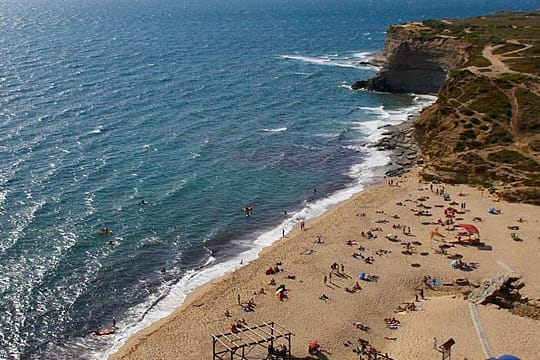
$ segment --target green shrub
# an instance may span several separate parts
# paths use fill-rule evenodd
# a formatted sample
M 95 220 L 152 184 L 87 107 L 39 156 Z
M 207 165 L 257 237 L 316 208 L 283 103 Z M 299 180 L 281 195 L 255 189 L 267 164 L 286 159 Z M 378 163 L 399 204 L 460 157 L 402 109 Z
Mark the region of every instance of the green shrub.
M 484 146 L 484 144 L 480 142 L 476 141 L 471 141 L 470 144 L 469 143 L 471 149 L 482 149 Z
M 494 127 L 488 135 L 487 138 L 487 143 L 490 144 L 502 144 L 509 143 L 513 142 L 513 138 L 512 134 L 499 127 Z
M 502 150 L 488 154 L 488 160 L 507 164 L 515 164 L 523 161 L 527 159 L 527 158 L 520 153 L 515 151 L 504 149 L 506 150 Z
M 466 145 L 465 142 L 461 141 L 459 141 L 454 148 L 454 152 L 461 152 L 465 150 L 466 149 Z
M 464 131 L 460 134 L 460 139 L 465 140 L 469 139 L 473 139 L 476 138 L 476 134 L 473 129 L 469 129 Z

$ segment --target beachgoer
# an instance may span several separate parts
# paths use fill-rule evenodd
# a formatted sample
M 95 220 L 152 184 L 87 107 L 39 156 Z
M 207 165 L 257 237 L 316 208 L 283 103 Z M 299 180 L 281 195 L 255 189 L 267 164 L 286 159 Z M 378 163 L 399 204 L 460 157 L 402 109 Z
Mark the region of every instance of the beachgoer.
M 328 280 L 326 275 L 325 275 L 323 280 L 325 285 L 327 284 L 327 280 Z
M 238 304 L 241 305 L 241 297 L 239 293 L 237 296 L 237 298 Z
M 285 230 L 283 227 L 282 232 L 282 237 L 285 237 Z
M 224 313 L 225 316 L 227 317 L 231 317 L 231 315 L 229 309 L 226 309 Z

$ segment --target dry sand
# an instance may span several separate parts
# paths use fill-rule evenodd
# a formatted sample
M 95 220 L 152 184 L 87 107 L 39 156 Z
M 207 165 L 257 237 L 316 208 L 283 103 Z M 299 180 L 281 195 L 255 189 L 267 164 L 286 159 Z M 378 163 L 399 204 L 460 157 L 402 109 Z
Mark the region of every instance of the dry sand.
M 457 231 L 446 231 L 446 227 L 423 223 L 444 219 L 443 211 L 450 203 L 434 192 L 440 185 L 435 185 L 430 191 L 430 184 L 420 183 L 415 168 L 411 173 L 392 180 L 399 185 L 380 184 L 362 192 L 318 218 L 308 221 L 305 230 L 296 229 L 260 254 L 258 259 L 194 292 L 181 307 L 168 317 L 132 337 L 111 359 L 213 359 L 211 334 L 224 332 L 237 319 L 244 319 L 250 325 L 273 321 L 281 324 L 293 332 L 292 353 L 297 358 L 308 359 L 307 345 L 315 338 L 320 342 L 328 359 L 359 359 L 353 351 L 359 338 L 367 340 L 377 349 L 395 359 L 441 359 L 441 354 L 433 348 L 433 338 L 437 337 L 438 345 L 452 337 L 456 342 L 452 349 L 452 359 L 486 359 L 485 354 L 472 321 L 468 302 L 457 287 L 448 287 L 448 291 L 425 291 L 426 300 L 415 303 L 422 310 L 403 313 L 394 312 L 401 303 L 414 301 L 423 285 L 423 276 L 428 275 L 450 285 L 457 278 L 466 278 L 477 284 L 498 274 L 514 269 L 526 285 L 520 292 L 530 298 L 540 300 L 540 275 L 537 270 L 540 244 L 540 207 L 496 201 L 485 192 L 466 186 L 443 185 L 453 201 L 466 203 L 466 213 L 457 215 L 456 223 L 473 223 L 479 228 L 482 241 L 492 246 L 492 250 L 480 250 L 476 247 L 457 245 L 448 250 L 448 254 L 462 254 L 464 262 L 477 262 L 480 266 L 473 271 L 454 270 L 446 255 L 436 253 L 443 241 L 453 241 Z M 534 359 L 540 352 L 540 321 L 517 316 L 493 306 L 478 305 L 478 314 L 494 355 L 511 353 L 523 359 Z M 276 286 L 267 285 L 272 276 L 265 275 L 265 270 L 281 261 L 284 271 L 274 275 L 277 285 L 284 283 L 289 290 L 287 299 L 278 302 L 274 294 Z M 330 275 L 330 267 L 333 262 L 344 265 L 344 275 L 334 274 L 326 286 L 322 280 Z M 365 247 L 363 255 L 375 257 L 373 265 L 351 256 L 361 246 Z M 379 275 L 379 282 L 367 282 L 356 279 L 361 271 Z M 239 294 L 243 303 L 253 298 L 255 311 L 247 313 L 236 303 Z M 387 329 L 383 318 L 395 317 L 402 324 L 398 330 Z M 414 214 L 420 204 L 428 205 L 433 216 L 418 216 Z M 509 226 L 519 226 L 520 242 L 511 240 Z M 360 235 L 367 230 L 380 227 L 383 231 L 372 231 L 378 238 L 370 240 Z M 393 228 L 393 224 L 405 224 L 411 228 L 411 236 L 404 235 L 402 230 Z M 436 229 L 446 236 L 443 240 L 430 239 L 430 231 Z M 421 245 L 412 245 L 412 255 L 404 255 L 405 242 L 417 242 Z M 357 321 L 369 326 L 371 330 L 368 334 L 352 325 Z M 487 207 L 501 208 L 501 215 L 488 215 Z M 355 293 L 346 292 L 358 281 L 363 289 Z M 264 349 L 252 350 L 255 359 L 263 359 Z M 396 234 L 402 242 L 393 242 L 385 238 L 387 234 Z M 375 254 L 380 248 L 391 252 L 381 255 Z M 319 234 L 325 243 L 314 243 Z M 349 239 L 359 243 L 353 246 L 346 245 Z M 326 301 L 318 299 L 323 293 L 330 299 Z M 473 217 L 481 217 L 483 222 L 473 222 Z M 231 317 L 224 316 L 225 309 L 230 309 Z M 521 223 L 515 222 L 520 216 L 527 221 Z M 262 287 L 267 295 L 256 294 Z M 430 197 L 424 201 L 418 201 L 423 196 Z M 354 345 L 344 346 L 348 340 Z

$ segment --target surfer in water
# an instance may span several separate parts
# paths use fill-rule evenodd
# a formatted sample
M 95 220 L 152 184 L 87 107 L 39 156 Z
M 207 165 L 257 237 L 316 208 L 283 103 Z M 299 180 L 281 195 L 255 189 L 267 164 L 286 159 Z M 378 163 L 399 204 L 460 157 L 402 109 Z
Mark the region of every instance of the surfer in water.
M 246 216 L 248 217 L 253 214 L 252 213 L 255 207 L 253 204 L 251 204 L 247 205 L 247 206 L 243 208 L 243 210 Z
M 101 229 L 100 229 L 98 233 L 100 234 L 98 235 L 106 235 L 111 233 L 111 232 L 110 228 L 106 227 Z

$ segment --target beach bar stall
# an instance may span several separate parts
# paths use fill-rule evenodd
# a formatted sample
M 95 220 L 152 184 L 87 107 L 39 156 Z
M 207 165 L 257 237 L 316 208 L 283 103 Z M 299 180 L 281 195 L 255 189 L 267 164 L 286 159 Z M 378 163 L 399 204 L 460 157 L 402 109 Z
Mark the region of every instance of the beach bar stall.
M 291 359 L 291 337 L 293 334 L 287 329 L 281 325 L 275 322 L 264 323 L 253 326 L 245 326 L 234 331 L 224 333 L 212 334 L 213 360 L 232 360 L 236 359 L 245 360 L 253 359 L 255 353 L 260 354 L 260 350 L 264 349 L 266 355 L 265 359 L 272 360 L 287 360 Z M 286 348 L 280 351 L 275 349 L 276 341 L 283 338 L 287 343 Z

